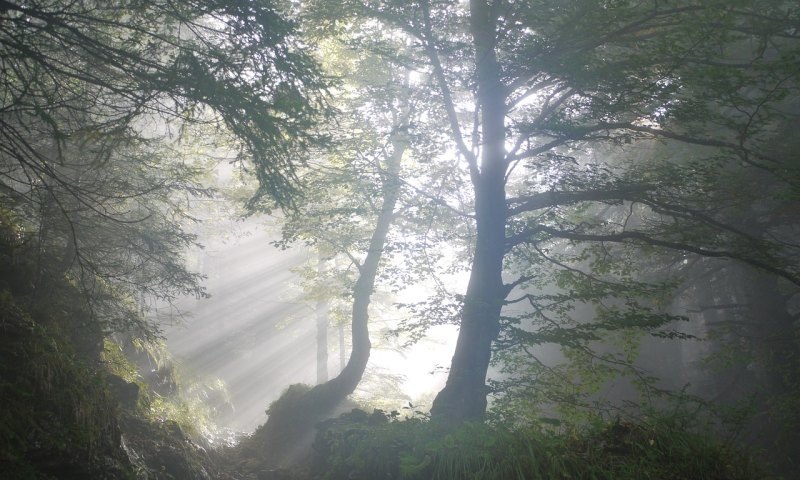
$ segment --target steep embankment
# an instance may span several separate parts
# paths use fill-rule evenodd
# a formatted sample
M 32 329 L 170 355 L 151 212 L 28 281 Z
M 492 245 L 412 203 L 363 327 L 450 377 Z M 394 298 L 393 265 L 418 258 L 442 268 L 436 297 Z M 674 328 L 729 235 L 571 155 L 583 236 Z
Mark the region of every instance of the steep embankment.
M 205 450 L 197 446 L 176 422 L 150 415 L 155 394 L 148 394 L 149 385 L 145 381 L 134 382 L 117 375 L 123 357 L 111 355 L 116 345 L 109 341 L 105 326 L 86 301 L 85 291 L 79 287 L 80 281 L 64 273 L 59 261 L 40 249 L 33 249 L 23 236 L 5 224 L 0 224 L 0 389 L 0 475 L 5 479 L 181 479 L 217 478 L 213 463 Z

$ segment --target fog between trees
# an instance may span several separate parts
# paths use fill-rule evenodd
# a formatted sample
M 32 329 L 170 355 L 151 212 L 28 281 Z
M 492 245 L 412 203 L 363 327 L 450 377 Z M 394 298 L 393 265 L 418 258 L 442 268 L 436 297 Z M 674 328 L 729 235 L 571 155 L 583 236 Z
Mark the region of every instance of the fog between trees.
M 100 359 L 111 341 L 154 375 L 148 382 L 161 396 L 178 392 L 178 383 L 143 343 L 158 343 L 164 309 L 175 314 L 194 296 L 193 310 L 209 309 L 222 324 L 246 324 L 232 337 L 204 340 L 208 355 L 221 358 L 246 349 L 264 361 L 261 345 L 280 345 L 278 326 L 315 325 L 314 337 L 291 344 L 316 356 L 317 386 L 293 387 L 283 401 L 245 408 L 267 410 L 269 420 L 255 434 L 268 464 L 292 463 L 319 423 L 337 412 L 364 379 L 373 348 L 405 349 L 442 324 L 458 328 L 445 385 L 418 414 L 451 425 L 488 421 L 512 427 L 584 425 L 598 419 L 645 418 L 654 412 L 679 411 L 717 426 L 734 424 L 743 438 L 771 452 L 778 467 L 787 470 L 797 449 L 798 356 L 797 169 L 798 11 L 794 3 L 771 0 L 680 1 L 380 2 L 164 2 L 0 2 L 2 217 L 7 315 L 17 327 L 28 323 L 60 333 L 88 359 Z M 204 253 L 196 247 L 231 234 L 229 220 L 240 215 L 270 219 L 272 239 L 247 255 L 289 259 L 289 248 L 302 247 L 309 264 L 267 274 L 291 280 L 292 298 L 278 297 L 260 273 L 244 279 L 237 309 L 217 309 L 204 298 Z M 241 354 L 232 370 L 250 371 L 271 387 L 270 398 L 297 381 L 289 352 L 257 373 Z M 298 307 L 251 314 L 264 324 L 238 321 L 259 296 Z M 220 386 L 209 417 L 234 419 L 237 399 Z M 389 381 L 371 401 L 403 398 Z M 9 434 L 4 441 L 24 458 L 26 443 Z M 19 352 L 25 342 L 9 339 L 6 352 Z M 203 370 L 201 352 L 187 366 Z M 341 350 L 342 362 L 324 358 Z

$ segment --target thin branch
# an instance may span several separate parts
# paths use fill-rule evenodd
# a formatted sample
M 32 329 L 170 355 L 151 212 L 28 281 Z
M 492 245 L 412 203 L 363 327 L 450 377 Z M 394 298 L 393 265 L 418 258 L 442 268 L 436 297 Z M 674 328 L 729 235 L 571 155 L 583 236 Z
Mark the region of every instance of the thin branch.
M 468 147 L 464 141 L 451 93 L 448 84 L 435 44 L 435 37 L 432 31 L 429 6 L 427 0 L 420 2 L 423 10 L 424 22 L 424 31 L 422 41 L 427 55 L 433 68 L 434 75 L 438 84 L 442 96 L 445 109 L 452 132 L 453 138 L 460 153 L 464 156 L 468 163 L 471 175 L 475 177 L 478 173 L 477 159 L 474 153 Z
M 652 237 L 642 232 L 626 232 L 602 234 L 591 234 L 574 231 L 565 231 L 542 225 L 538 225 L 537 230 L 548 234 L 556 238 L 578 241 L 627 243 L 648 245 L 692 253 L 707 257 L 735 259 L 782 277 L 797 285 L 800 285 L 800 278 L 796 273 L 774 265 L 730 251 L 714 250 L 680 242 L 663 240 Z
M 507 217 L 512 217 L 521 213 L 528 212 L 550 207 L 569 205 L 581 202 L 592 201 L 598 202 L 607 201 L 640 200 L 643 194 L 654 189 L 654 185 L 644 184 L 632 185 L 622 188 L 599 190 L 575 191 L 550 191 L 538 193 L 530 196 L 511 198 L 507 200 Z

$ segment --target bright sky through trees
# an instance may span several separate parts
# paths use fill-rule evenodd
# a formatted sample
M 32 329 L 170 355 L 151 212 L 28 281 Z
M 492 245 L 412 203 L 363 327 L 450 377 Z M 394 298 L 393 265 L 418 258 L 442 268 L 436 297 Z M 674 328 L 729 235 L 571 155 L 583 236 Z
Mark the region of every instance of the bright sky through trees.
M 298 464 L 310 450 L 318 425 L 358 402 L 381 408 L 369 420 L 416 436 L 430 425 L 455 429 L 481 424 L 519 433 L 571 432 L 615 418 L 650 419 L 674 412 L 672 402 L 712 409 L 762 444 L 784 468 L 788 451 L 800 451 L 800 289 L 800 180 L 798 122 L 800 114 L 800 7 L 785 0 L 305 0 L 301 2 L 212 0 L 0 0 L 0 323 L 15 335 L 0 345 L 1 391 L 24 415 L 1 413 L 0 448 L 24 468 L 30 458 L 44 458 L 76 440 L 92 456 L 94 437 L 77 426 L 96 411 L 148 416 L 146 423 L 194 415 L 208 434 L 212 419 L 244 431 L 262 423 L 240 446 L 249 473 Z M 405 453 L 395 437 L 391 476 L 436 477 L 438 453 Z M 25 402 L 53 389 L 53 378 L 69 387 L 55 404 Z M 348 468 L 334 430 L 326 430 L 331 464 Z M 37 426 L 62 414 L 69 411 L 63 439 Z M 410 402 L 420 406 L 411 422 L 398 423 L 396 409 Z M 86 428 L 114 432 L 132 418 L 118 417 Z M 98 402 L 74 392 L 96 384 Z M 690 425 L 706 414 L 680 412 Z M 158 337 L 165 328 L 171 352 Z
M 226 411 L 219 419 L 221 424 L 243 431 L 251 431 L 265 420 L 264 405 L 275 400 L 286 385 L 298 382 L 314 383 L 315 345 L 313 302 L 303 302 L 298 292 L 301 280 L 290 271 L 303 262 L 309 253 L 300 248 L 284 252 L 268 245 L 276 233 L 267 218 L 255 217 L 245 221 L 209 219 L 212 233 L 198 240 L 206 247 L 195 252 L 194 259 L 202 273 L 207 276 L 206 285 L 210 298 L 184 298 L 172 308 L 164 306 L 157 313 L 163 323 L 170 326 L 165 331 L 170 348 L 182 364 L 191 371 L 207 378 L 220 377 L 227 385 L 235 411 Z M 423 342 L 401 349 L 394 338 L 381 339 L 387 328 L 396 328 L 398 316 L 405 315 L 402 310 L 385 304 L 375 326 L 372 368 L 357 397 L 379 403 L 386 392 L 374 376 L 398 376 L 398 394 L 383 405 L 399 408 L 408 400 L 429 408 L 431 399 L 443 386 L 457 331 L 454 326 L 434 327 Z M 421 283 L 390 297 L 396 302 L 409 303 L 427 296 L 431 287 Z M 336 327 L 331 325 L 329 339 L 329 370 L 335 374 L 340 367 Z M 462 274 L 461 280 L 450 278 L 447 283 L 453 291 L 461 290 L 466 279 Z

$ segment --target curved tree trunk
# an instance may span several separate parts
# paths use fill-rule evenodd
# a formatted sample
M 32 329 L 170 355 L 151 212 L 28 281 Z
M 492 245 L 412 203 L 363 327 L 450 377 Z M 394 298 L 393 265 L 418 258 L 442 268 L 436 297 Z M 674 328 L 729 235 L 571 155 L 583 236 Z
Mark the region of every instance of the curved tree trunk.
M 358 271 L 359 275 L 353 290 L 352 327 L 352 349 L 348 362 L 338 376 L 316 386 L 305 392 L 299 392 L 288 401 L 279 400 L 270 406 L 268 421 L 256 434 L 263 442 L 268 464 L 278 466 L 292 465 L 307 455 L 315 430 L 315 424 L 329 417 L 344 400 L 356 389 L 365 371 L 371 350 L 368 325 L 369 317 L 368 311 L 382 254 L 393 219 L 395 207 L 400 194 L 399 176 L 401 159 L 409 144 L 405 132 L 397 129 L 390 139 L 394 151 L 386 163 L 383 178 L 383 199 L 376 226 L 372 234 L 366 256 Z

